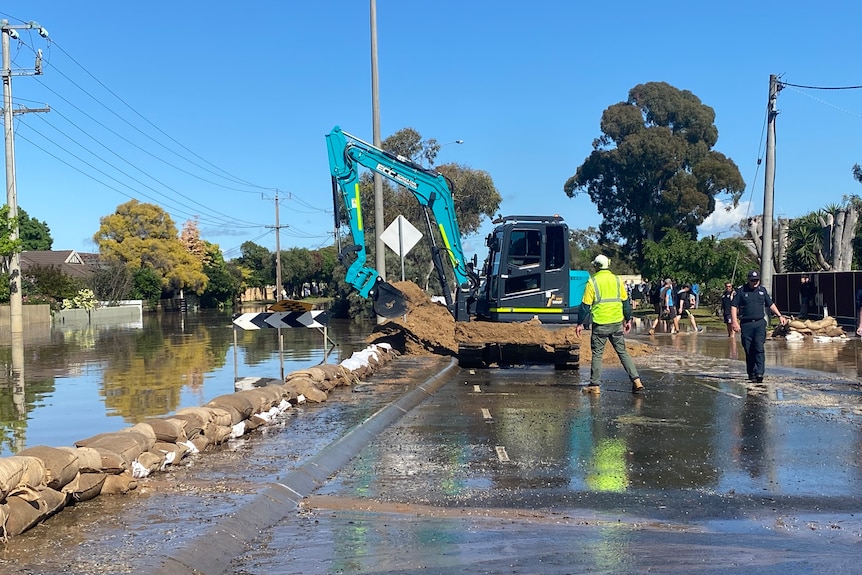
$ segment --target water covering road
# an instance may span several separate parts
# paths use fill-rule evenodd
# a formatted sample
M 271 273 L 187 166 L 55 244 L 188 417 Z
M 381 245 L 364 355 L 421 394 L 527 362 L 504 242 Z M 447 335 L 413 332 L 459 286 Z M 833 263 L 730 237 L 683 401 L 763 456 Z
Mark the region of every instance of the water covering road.
M 747 389 L 743 365 L 724 336 L 687 334 L 652 338 L 662 352 L 637 360 L 649 392 L 633 398 L 622 369 L 606 369 L 603 393 L 598 397 L 583 396 L 578 388 L 589 372 L 558 372 L 546 367 L 499 370 L 456 370 L 436 392 L 381 433 L 297 509 L 286 509 L 282 520 L 249 538 L 244 551 L 222 566 L 222 572 L 242 574 L 333 573 L 818 573 L 835 569 L 855 574 L 862 545 L 862 395 L 851 364 L 859 352 L 857 340 L 835 345 L 842 348 L 789 350 L 784 342 L 769 342 L 766 386 Z M 230 521 L 262 490 L 281 481 L 291 471 L 444 364 L 437 358 L 401 358 L 359 388 L 341 393 L 322 406 L 295 409 L 285 422 L 218 452 L 207 452 L 129 497 L 103 498 L 65 512 L 8 543 L 0 567 L 24 573 L 146 573 L 178 550 L 220 545 L 210 531 L 216 525 L 238 534 L 245 531 Z M 824 357 L 821 370 L 799 369 L 800 357 L 810 366 L 816 353 Z

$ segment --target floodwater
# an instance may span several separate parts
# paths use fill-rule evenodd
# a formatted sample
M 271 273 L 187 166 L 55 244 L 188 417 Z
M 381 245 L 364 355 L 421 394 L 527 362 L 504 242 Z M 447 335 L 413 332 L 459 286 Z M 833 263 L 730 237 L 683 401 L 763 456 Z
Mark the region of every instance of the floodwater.
M 182 408 L 202 405 L 219 395 L 233 392 L 235 378 L 253 377 L 278 378 L 283 364 L 284 374 L 323 362 L 336 363 L 364 345 L 361 340 L 371 330 L 370 326 L 332 319 L 326 334 L 331 342 L 324 348 L 324 334 L 318 328 L 243 330 L 234 328 L 230 313 L 205 310 L 197 312 L 145 314 L 140 324 L 24 327 L 23 360 L 14 358 L 14 349 L 8 333 L 0 341 L 0 388 L 0 456 L 7 456 L 36 445 L 64 446 L 99 433 L 119 430 L 149 418 L 165 416 Z M 279 354 L 278 333 L 283 337 L 283 352 Z
M 328 468 L 317 460 L 333 441 L 368 421 L 380 421 L 379 411 L 429 376 L 426 362 L 446 363 L 442 358 L 401 357 L 353 389 L 337 388 L 326 404 L 296 407 L 283 422 L 189 459 L 186 463 L 143 482 L 129 497 L 104 497 L 72 507 L 8 543 L 0 565 L 19 573 L 148 573 L 165 558 L 197 556 L 214 560 L 190 566 L 195 573 L 278 574 L 351 573 L 712 573 L 859 572 L 858 554 L 862 531 L 862 395 L 857 367 L 861 341 L 795 344 L 767 341 L 767 375 L 762 388 L 747 384 L 739 340 L 709 330 L 704 334 L 634 336 L 659 346 L 655 354 L 635 358 L 648 392 L 634 397 L 620 367 L 606 367 L 601 396 L 584 396 L 579 387 L 590 377 L 588 364 L 573 373 L 548 367 L 476 370 L 455 368 L 428 398 L 357 448 L 356 457 L 331 475 L 298 509 L 284 509 L 275 524 L 238 524 L 258 494 L 275 486 L 294 490 L 291 477 L 299 465 Z M 219 367 L 204 371 L 204 393 L 200 399 L 182 383 L 176 395 L 195 405 L 231 389 L 232 330 L 222 318 L 187 336 L 177 325 L 158 331 L 173 344 L 152 347 L 140 365 L 165 363 L 175 348 L 203 339 L 222 342 Z M 277 343 L 272 338 L 257 351 L 265 364 L 260 372 L 239 343 L 240 375 L 275 376 Z M 302 368 L 321 361 L 323 340 L 314 332 L 298 362 Z M 102 376 L 90 403 L 108 417 L 103 391 L 114 378 Z M 239 545 L 241 550 L 219 565 L 214 558 Z M 371 326 L 365 326 L 345 337 L 359 342 Z M 182 370 L 167 379 L 182 381 Z

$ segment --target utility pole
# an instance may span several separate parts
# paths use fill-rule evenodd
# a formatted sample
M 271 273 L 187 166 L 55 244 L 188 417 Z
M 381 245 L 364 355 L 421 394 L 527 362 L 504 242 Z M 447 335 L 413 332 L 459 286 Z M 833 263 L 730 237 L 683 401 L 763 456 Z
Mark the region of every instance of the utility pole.
M 15 113 L 50 111 L 47 109 L 23 109 L 14 113 L 12 107 L 12 99 L 11 76 L 16 75 L 38 75 L 42 73 L 41 50 L 38 50 L 33 70 L 12 71 L 10 64 L 10 38 L 15 39 L 19 37 L 17 30 L 36 29 L 42 38 L 48 38 L 48 32 L 35 22 L 19 25 L 11 25 L 5 19 L 0 22 L 2 30 L 2 69 L 6 186 L 7 203 L 9 211 L 8 217 L 14 223 L 10 231 L 10 240 L 14 242 L 19 239 L 17 196 L 14 154 L 14 140 L 13 117 Z M 9 265 L 10 313 L 10 330 L 12 334 L 23 334 L 23 306 L 21 282 L 20 253 L 16 250 L 11 256 Z
M 777 104 L 777 95 L 781 88 L 777 75 L 771 74 L 769 81 L 769 94 L 768 105 L 766 157 L 764 191 L 763 227 L 761 253 L 761 283 L 771 294 L 772 288 L 773 266 L 773 221 L 774 199 L 775 161 L 775 124 L 778 113 Z
M 379 89 L 378 74 L 377 41 L 376 0 L 370 0 L 371 55 L 373 144 L 376 148 L 381 148 L 380 120 L 379 115 Z M 374 193 L 375 241 L 375 266 L 382 279 L 386 281 L 385 258 L 385 250 L 384 243 L 381 237 L 385 227 L 384 216 L 382 176 L 376 170 L 373 175 Z M 378 324 L 383 323 L 386 319 L 378 315 L 377 320 Z
M 278 188 L 275 191 L 275 228 L 276 252 L 275 256 L 276 270 L 276 290 L 275 299 L 276 303 L 282 299 L 282 271 L 280 255 L 280 233 L 279 210 L 279 201 Z M 284 381 L 284 367 L 283 352 L 284 350 L 282 328 L 277 328 L 277 335 L 279 351 L 279 360 L 281 381 Z

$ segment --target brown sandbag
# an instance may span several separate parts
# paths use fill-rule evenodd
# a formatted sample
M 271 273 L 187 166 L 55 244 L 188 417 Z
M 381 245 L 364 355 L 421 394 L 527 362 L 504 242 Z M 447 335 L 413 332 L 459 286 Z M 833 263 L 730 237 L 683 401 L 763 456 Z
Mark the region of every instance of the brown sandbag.
M 162 453 L 166 457 L 168 453 L 174 453 L 173 463 L 177 463 L 186 455 L 189 449 L 186 445 L 167 442 L 157 442 L 152 449 L 158 453 Z
M 45 482 L 47 487 L 58 490 L 75 478 L 79 471 L 77 456 L 69 451 L 47 446 L 35 446 L 18 452 L 19 456 L 31 456 L 40 459 L 44 465 L 46 472 Z
M 186 421 L 181 419 L 165 418 L 147 419 L 146 421 L 153 429 L 155 433 L 157 441 L 171 442 L 184 441 L 187 439 L 185 429 Z
M 235 407 L 225 404 L 218 406 L 210 406 L 212 409 L 217 410 L 221 414 L 210 423 L 224 426 L 232 426 L 247 418 L 248 417 Z
M 142 449 L 145 451 L 150 450 L 157 439 L 155 432 L 152 427 L 148 423 L 142 422 L 129 428 L 121 430 L 123 432 L 136 433 L 141 435 L 146 439 L 142 444 Z
M 165 454 L 160 452 L 152 451 L 148 451 L 141 454 L 137 460 L 138 463 L 150 473 L 155 472 L 160 470 L 165 460 Z
M 183 408 L 177 411 L 175 415 L 170 417 L 175 417 L 176 415 L 191 416 L 197 417 L 201 423 L 198 423 L 202 426 L 213 419 L 214 415 L 211 409 L 204 407 L 191 407 L 187 408 Z
M 209 440 L 204 433 L 202 433 L 189 441 L 196 447 L 199 452 L 203 452 L 207 448 L 209 444 Z
M 143 451 L 138 440 L 129 433 L 117 432 L 102 437 L 89 444 L 89 447 L 99 450 L 103 458 L 103 471 L 105 467 L 104 462 L 105 458 L 103 450 L 112 452 L 121 456 L 126 464 L 126 470 L 130 466 L 131 462 L 135 460 Z
M 65 507 L 69 500 L 69 494 L 49 488 L 43 488 L 40 492 L 42 498 L 46 503 L 46 518 L 51 516 L 60 511 Z
M 117 474 L 121 473 L 129 468 L 131 462 L 126 460 L 124 457 L 110 450 L 99 447 L 94 448 L 99 453 L 101 460 L 100 472 L 111 474 Z
M 309 401 L 316 403 L 320 403 L 326 401 L 328 397 L 327 393 L 317 388 L 311 379 L 306 377 L 297 377 L 291 379 L 285 383 L 285 386 L 292 389 L 297 395 L 302 395 Z
M 8 509 L 8 514 L 5 527 L 7 536 L 16 536 L 33 527 L 46 517 L 48 505 L 46 501 L 40 498 L 30 501 L 18 496 L 7 496 L 5 503 Z
M 190 439 L 202 433 L 204 427 L 210 420 L 203 420 L 196 414 L 176 414 L 171 416 L 171 419 L 177 420 L 181 420 L 185 422 L 185 430 L 186 438 Z
M 97 497 L 100 493 L 108 474 L 100 472 L 89 473 L 80 473 L 76 479 L 63 489 L 71 495 L 71 503 L 87 501 Z
M 232 415 L 230 411 L 217 407 L 211 406 L 202 408 L 209 412 L 211 415 L 210 422 L 218 425 L 227 426 L 233 425 L 232 420 Z
M 254 413 L 256 406 L 249 398 L 238 393 L 228 394 L 216 397 L 206 404 L 208 406 L 226 408 L 224 409 L 232 408 L 239 412 L 242 416 L 240 421 L 246 419 Z M 232 423 L 238 423 L 238 421 Z
M 215 445 L 220 444 L 227 440 L 230 436 L 232 431 L 232 427 L 210 424 L 204 431 L 204 435 L 208 441 L 208 444 Z
M 137 431 L 130 428 L 122 430 L 119 433 L 129 436 L 135 440 L 142 452 L 149 450 L 155 442 L 154 436 L 140 431 L 144 427 L 139 427 Z M 143 426 L 145 424 L 138 424 L 139 426 Z M 148 424 L 146 427 L 150 427 Z M 149 431 L 152 431 L 151 427 Z
M 252 403 L 253 407 L 252 413 L 249 417 L 254 414 L 269 410 L 272 406 L 273 400 L 272 402 L 271 395 L 259 388 L 252 388 L 254 389 L 243 390 L 235 393 L 235 395 L 245 398 Z
M 28 465 L 27 460 L 17 456 L 13 456 L 0 459 L 0 501 L 4 499 L 10 491 L 19 485 L 26 469 Z
M 77 460 L 77 466 L 80 472 L 87 473 L 100 472 L 102 464 L 101 454 L 94 449 L 86 447 L 71 447 L 63 446 L 56 449 L 67 451 L 75 456 Z
M 105 481 L 101 491 L 101 495 L 109 495 L 126 494 L 131 490 L 136 489 L 137 485 L 136 481 L 129 472 L 125 472 L 117 475 L 110 475 L 105 478 Z

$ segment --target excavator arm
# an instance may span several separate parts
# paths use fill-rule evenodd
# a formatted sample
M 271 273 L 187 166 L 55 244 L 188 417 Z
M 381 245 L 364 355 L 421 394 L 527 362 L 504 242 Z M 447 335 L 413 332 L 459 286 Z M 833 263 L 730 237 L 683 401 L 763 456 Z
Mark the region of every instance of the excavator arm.
M 439 252 L 443 250 L 452 267 L 460 291 L 474 292 L 478 282 L 475 274 L 468 267 L 464 254 L 451 191 L 445 177 L 435 171 L 424 168 L 403 157 L 391 154 L 345 132 L 336 126 L 326 137 L 332 181 L 337 226 L 339 213 L 338 204 L 339 197 L 347 212 L 353 243 L 342 250 L 338 258 L 347 266 L 346 281 L 356 288 L 363 297 L 371 297 L 374 304 L 375 312 L 384 317 L 397 317 L 407 311 L 402 293 L 383 280 L 376 269 L 367 265 L 365 234 L 360 198 L 359 166 L 366 168 L 409 190 L 423 207 L 431 210 L 443 243 L 442 249 L 432 250 L 432 256 L 443 286 L 444 295 L 451 311 L 453 307 L 452 297 L 446 285 Z M 466 313 L 453 311 L 457 319 Z

